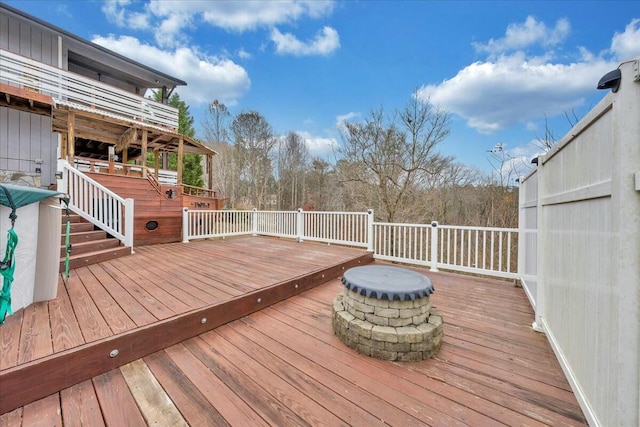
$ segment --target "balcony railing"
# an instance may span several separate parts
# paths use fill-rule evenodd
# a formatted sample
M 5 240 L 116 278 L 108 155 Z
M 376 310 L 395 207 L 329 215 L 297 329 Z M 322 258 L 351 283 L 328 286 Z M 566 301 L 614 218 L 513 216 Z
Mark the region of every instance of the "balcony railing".
M 430 267 L 433 272 L 442 269 L 506 278 L 517 279 L 517 253 L 518 229 L 440 225 L 435 221 L 430 224 L 408 224 L 373 222 L 373 212 L 329 212 L 275 211 L 191 210 L 184 208 L 183 213 L 183 243 L 193 239 L 222 237 L 240 235 L 262 235 L 339 244 L 366 248 L 374 253 L 376 259 Z
M 164 129 L 178 129 L 178 109 L 165 105 L 83 76 L 24 57 L 0 48 L 0 83 L 6 84 L 42 94 L 51 96 L 55 103 L 93 112 L 99 112 L 108 116 L 134 122 L 141 122 L 147 125 Z

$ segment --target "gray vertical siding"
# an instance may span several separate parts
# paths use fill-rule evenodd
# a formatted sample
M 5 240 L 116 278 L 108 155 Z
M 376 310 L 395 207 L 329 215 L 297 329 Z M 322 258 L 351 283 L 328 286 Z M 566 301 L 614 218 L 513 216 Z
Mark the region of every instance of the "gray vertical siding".
M 41 183 L 44 188 L 55 181 L 57 134 L 52 133 L 52 125 L 50 117 L 33 114 L 0 106 L 0 170 L 36 174 L 36 169 L 40 167 Z M 19 54 L 50 65 L 57 66 L 58 60 L 57 48 L 58 44 L 58 36 L 36 24 L 31 23 L 4 13 L 0 13 L 0 48 Z M 41 164 L 36 163 L 36 160 L 42 160 Z
M 57 66 L 57 36 L 54 32 L 47 31 L 40 26 L 6 14 L 0 13 L 0 48 L 31 58 L 50 65 Z
M 41 182 L 44 188 L 55 181 L 57 134 L 52 133 L 52 125 L 50 117 L 38 115 L 4 107 L 0 107 L 0 170 L 30 173 L 36 173 L 36 168 L 41 168 Z M 42 164 L 35 163 L 38 159 L 42 160 Z

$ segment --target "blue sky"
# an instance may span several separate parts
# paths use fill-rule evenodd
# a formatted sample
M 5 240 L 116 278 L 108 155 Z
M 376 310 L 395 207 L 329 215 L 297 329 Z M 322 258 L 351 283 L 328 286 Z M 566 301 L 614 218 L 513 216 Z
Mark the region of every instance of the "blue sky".
M 487 152 L 500 142 L 511 157 L 529 157 L 540 151 L 534 144 L 545 132 L 545 117 L 557 139 L 570 130 L 564 112 L 581 117 L 606 94 L 595 89 L 599 78 L 623 60 L 640 55 L 640 1 L 467 1 L 250 1 L 93 1 L 7 1 L 13 6 L 78 35 L 188 82 L 188 86 L 177 90 L 188 104 L 199 131 L 207 103 L 217 99 L 227 104 L 233 114 L 249 109 L 261 112 L 279 135 L 295 130 L 305 138 L 312 154 L 331 159 L 331 147 L 340 144 L 339 122 L 343 120 L 359 120 L 381 106 L 388 112 L 401 108 L 415 95 L 452 113 L 451 134 L 440 146 L 441 151 L 472 167 L 491 171 Z

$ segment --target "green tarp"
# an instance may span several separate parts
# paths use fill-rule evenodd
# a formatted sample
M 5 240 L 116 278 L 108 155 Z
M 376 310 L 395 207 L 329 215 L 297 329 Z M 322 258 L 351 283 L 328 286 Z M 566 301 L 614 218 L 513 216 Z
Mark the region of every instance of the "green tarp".
M 8 207 L 17 209 L 23 206 L 38 202 L 48 197 L 61 196 L 64 194 L 63 193 L 32 187 L 26 187 L 8 184 L 0 184 L 0 204 Z M 13 207 L 3 188 L 7 190 L 13 202 Z
M 11 286 L 14 278 L 15 262 L 15 252 L 18 242 L 18 237 L 13 228 L 13 222 L 17 219 L 16 210 L 22 207 L 30 204 L 39 202 L 44 199 L 51 197 L 60 196 L 64 194 L 53 191 L 30 187 L 25 187 L 8 184 L 0 184 L 0 204 L 12 209 L 9 217 L 12 222 L 12 228 L 8 230 L 7 245 L 4 258 L 0 263 L 0 273 L 3 278 L 3 284 L 0 290 L 0 325 L 3 323 L 7 315 L 11 313 Z

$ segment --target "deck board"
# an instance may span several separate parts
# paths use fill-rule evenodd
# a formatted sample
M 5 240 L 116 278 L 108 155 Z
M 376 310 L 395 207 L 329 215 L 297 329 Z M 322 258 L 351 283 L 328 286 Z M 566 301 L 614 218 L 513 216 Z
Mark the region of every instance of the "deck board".
M 0 416 L 0 425 L 12 426 L 27 422 L 75 425 L 81 419 L 85 425 L 156 425 L 165 423 L 196 425 L 346 425 L 359 426 L 478 425 L 583 426 L 587 423 L 545 336 L 532 330 L 533 312 L 522 289 L 506 281 L 421 270 L 430 277 L 437 289 L 431 300 L 444 316 L 443 346 L 434 359 L 413 363 L 385 362 L 355 353 L 334 336 L 331 325 L 331 301 L 343 289 L 339 280 L 334 280 L 137 360 L 132 364 L 100 375 Z M 75 270 L 57 304 L 42 304 L 46 311 L 21 310 L 0 329 L 0 365 L 7 369 L 30 354 L 44 354 L 77 343 L 81 324 L 61 332 L 62 319 L 80 320 L 93 313 L 103 320 L 82 331 L 95 337 L 102 328 L 134 334 L 138 326 L 150 327 L 185 309 L 195 310 L 213 305 L 241 307 L 246 304 L 237 299 L 273 283 L 286 282 L 319 271 L 359 251 L 346 248 L 265 238 L 242 238 L 136 248 L 136 255 Z M 65 343 L 48 350 L 39 336 L 25 341 L 20 334 L 32 329 L 39 333 L 47 328 L 34 328 L 47 311 L 52 319 L 51 333 L 66 335 Z M 153 402 L 157 399 L 170 408 L 165 416 Z M 25 312 L 23 331 L 15 325 Z M 80 301 L 89 303 L 89 307 L 78 307 Z

